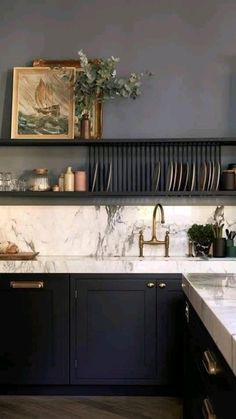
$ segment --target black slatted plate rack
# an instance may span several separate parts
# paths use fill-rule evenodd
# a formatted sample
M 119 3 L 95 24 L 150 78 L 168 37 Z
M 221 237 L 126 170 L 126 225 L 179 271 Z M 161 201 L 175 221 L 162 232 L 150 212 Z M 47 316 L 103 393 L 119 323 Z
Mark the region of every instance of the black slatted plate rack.
M 160 192 L 194 192 L 198 191 L 207 192 L 217 190 L 216 183 L 210 180 L 209 177 L 213 171 L 216 178 L 216 169 L 221 163 L 221 144 L 218 142 L 196 142 L 198 141 L 171 143 L 139 142 L 135 143 L 126 141 L 126 143 L 108 143 L 96 145 L 91 144 L 89 148 L 89 191 L 97 193 L 103 192 L 118 193 L 140 193 L 140 195 L 147 193 Z M 207 165 L 206 178 L 206 185 L 202 191 L 202 172 L 205 164 Z M 160 176 L 158 181 L 158 171 Z

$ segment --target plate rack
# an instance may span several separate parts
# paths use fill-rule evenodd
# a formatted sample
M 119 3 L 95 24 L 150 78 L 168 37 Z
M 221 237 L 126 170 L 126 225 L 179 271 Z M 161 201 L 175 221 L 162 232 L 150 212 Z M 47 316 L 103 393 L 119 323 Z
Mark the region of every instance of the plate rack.
M 217 178 L 215 183 L 213 177 L 217 175 L 215 168 L 221 166 L 221 145 L 217 142 L 193 142 L 189 143 L 183 142 L 154 143 L 145 141 L 136 143 L 131 142 L 90 145 L 89 150 L 89 191 L 97 193 L 101 192 L 120 193 L 139 193 L 168 192 L 175 191 L 192 192 L 201 191 L 201 173 L 204 163 L 212 165 L 212 173 L 210 173 L 209 186 L 208 191 L 218 191 Z

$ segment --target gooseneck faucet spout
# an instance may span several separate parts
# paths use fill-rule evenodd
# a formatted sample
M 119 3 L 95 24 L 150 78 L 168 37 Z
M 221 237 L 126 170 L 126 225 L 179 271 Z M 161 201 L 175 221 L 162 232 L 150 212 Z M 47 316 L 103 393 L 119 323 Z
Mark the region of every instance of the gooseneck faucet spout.
M 158 240 L 157 235 L 156 220 L 157 210 L 160 209 L 161 217 L 161 223 L 163 224 L 165 221 L 164 212 L 163 208 L 161 204 L 157 204 L 154 208 L 152 220 L 152 236 L 151 240 L 144 240 L 143 231 L 140 231 L 139 236 L 139 256 L 143 258 L 143 248 L 145 244 L 154 245 L 165 245 L 165 257 L 169 257 L 169 231 L 166 232 L 164 240 Z
M 156 225 L 156 218 L 157 210 L 159 207 L 161 214 L 161 223 L 164 224 L 165 222 L 164 212 L 163 208 L 161 204 L 157 204 L 154 209 L 153 213 L 152 228 L 152 238 L 153 240 L 157 240 Z

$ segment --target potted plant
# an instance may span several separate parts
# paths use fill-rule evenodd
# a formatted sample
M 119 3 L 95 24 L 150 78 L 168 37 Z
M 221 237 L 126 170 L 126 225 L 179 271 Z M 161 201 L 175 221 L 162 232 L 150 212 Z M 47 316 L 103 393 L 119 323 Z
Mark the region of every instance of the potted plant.
M 110 58 L 104 59 L 89 60 L 82 49 L 78 52 L 81 68 L 77 73 L 74 91 L 75 95 L 75 113 L 82 125 L 86 124 L 87 128 L 85 131 L 83 125 L 80 129 L 88 134 L 88 124 L 90 115 L 95 102 L 103 102 L 109 99 L 121 98 L 129 98 L 136 99 L 141 93 L 140 87 L 141 85 L 141 78 L 145 75 L 143 74 L 132 73 L 126 78 L 121 78 L 117 76 L 116 66 L 120 59 L 112 56 Z M 145 73 L 150 76 L 150 72 Z
M 213 241 L 214 237 L 213 229 L 211 224 L 202 225 L 198 224 L 194 224 L 188 229 L 187 233 L 189 238 L 192 242 L 193 243 L 195 255 L 198 256 L 209 255 L 209 253 L 210 247 Z

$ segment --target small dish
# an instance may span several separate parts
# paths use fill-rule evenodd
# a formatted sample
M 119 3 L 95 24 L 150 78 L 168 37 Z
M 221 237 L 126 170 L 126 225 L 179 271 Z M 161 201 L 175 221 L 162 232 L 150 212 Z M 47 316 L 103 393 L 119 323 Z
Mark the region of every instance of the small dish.
M 152 191 L 156 192 L 158 190 L 160 177 L 160 167 L 161 169 L 160 161 L 158 161 L 155 165 L 153 173 L 152 187 Z

